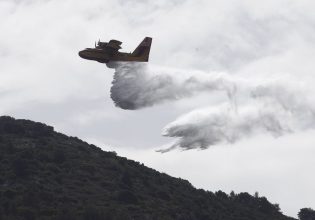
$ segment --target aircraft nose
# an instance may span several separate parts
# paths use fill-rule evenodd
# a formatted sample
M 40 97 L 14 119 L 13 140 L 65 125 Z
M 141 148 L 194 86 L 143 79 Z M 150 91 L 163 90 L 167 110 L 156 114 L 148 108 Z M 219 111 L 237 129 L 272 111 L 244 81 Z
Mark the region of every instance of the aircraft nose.
M 84 51 L 79 51 L 78 55 L 82 58 L 84 58 Z

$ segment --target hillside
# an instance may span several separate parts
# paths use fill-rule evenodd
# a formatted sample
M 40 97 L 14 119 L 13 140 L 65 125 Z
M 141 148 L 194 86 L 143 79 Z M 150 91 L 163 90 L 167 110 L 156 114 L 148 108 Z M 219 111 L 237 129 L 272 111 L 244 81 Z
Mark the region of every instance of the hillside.
M 172 219 L 185 220 L 286 220 L 294 219 L 282 215 L 278 205 L 271 204 L 265 197 L 252 196 L 247 193 L 233 194 L 228 195 L 220 191 L 215 193 L 194 188 L 188 181 L 172 177 L 149 168 L 137 162 L 118 156 L 113 152 L 106 152 L 95 146 L 82 141 L 75 137 L 71 137 L 55 132 L 53 128 L 43 124 L 25 120 L 17 120 L 5 116 L 0 118 L 0 219 L 6 220 L 19 219 L 31 220 L 35 219 L 46 220 L 92 220 L 107 219 L 127 220 L 131 219 L 140 220 L 168 220 Z

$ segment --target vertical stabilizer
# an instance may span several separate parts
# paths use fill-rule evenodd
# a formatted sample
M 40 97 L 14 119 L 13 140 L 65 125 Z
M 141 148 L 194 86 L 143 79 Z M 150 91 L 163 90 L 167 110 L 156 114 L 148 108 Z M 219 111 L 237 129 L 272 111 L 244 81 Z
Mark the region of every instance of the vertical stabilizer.
M 145 37 L 144 39 L 132 53 L 132 55 L 136 57 L 140 57 L 144 59 L 144 61 L 148 61 L 149 57 L 150 49 L 151 48 L 152 38 L 148 37 Z

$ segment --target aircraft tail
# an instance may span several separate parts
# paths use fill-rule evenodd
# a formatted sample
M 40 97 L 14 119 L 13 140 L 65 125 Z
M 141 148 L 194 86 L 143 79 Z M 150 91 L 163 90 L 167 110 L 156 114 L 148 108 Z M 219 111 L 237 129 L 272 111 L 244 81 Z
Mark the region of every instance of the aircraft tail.
M 144 59 L 144 61 L 148 61 L 149 57 L 150 50 L 152 41 L 152 38 L 149 37 L 145 37 L 144 39 L 137 47 L 132 53 L 132 55 L 136 57 L 140 57 Z

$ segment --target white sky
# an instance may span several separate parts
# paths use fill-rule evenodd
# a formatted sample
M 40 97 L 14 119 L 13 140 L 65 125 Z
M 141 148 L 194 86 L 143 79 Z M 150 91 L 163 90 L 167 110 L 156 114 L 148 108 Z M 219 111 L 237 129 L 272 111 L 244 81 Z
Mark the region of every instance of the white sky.
M 149 1 L 123 0 L 68 0 L 60 1 L 38 0 L 0 0 L 0 114 L 40 121 L 54 126 L 56 130 L 96 144 L 106 150 L 116 150 L 120 155 L 142 162 L 148 166 L 171 175 L 189 180 L 194 186 L 213 191 L 220 189 L 228 193 L 232 190 L 236 192 L 246 191 L 252 194 L 257 191 L 274 203 L 278 203 L 285 214 L 295 216 L 301 207 L 315 207 L 315 178 L 312 174 L 315 166 L 315 130 L 309 130 L 293 133 L 277 138 L 262 134 L 242 140 L 232 145 L 217 145 L 206 150 L 174 151 L 165 154 L 155 153 L 156 149 L 173 139 L 160 136 L 163 127 L 181 115 L 197 108 L 207 107 L 216 98 L 202 94 L 189 98 L 135 111 L 122 110 L 114 106 L 109 92 L 114 71 L 99 63 L 83 60 L 77 54 L 79 50 L 93 46 L 95 40 L 117 39 L 123 42 L 123 51 L 132 51 L 145 36 L 153 37 L 150 59 L 150 65 L 167 68 L 176 68 L 184 71 L 197 70 L 205 72 L 220 71 L 248 78 L 268 78 L 272 76 L 280 77 L 284 74 L 297 76 L 310 85 L 314 82 L 315 32 L 315 2 L 304 0 L 297 1 L 291 0 L 266 1 L 250 0 L 188 0 L 184 1 L 174 0 Z M 315 93 L 308 93 L 312 98 Z

